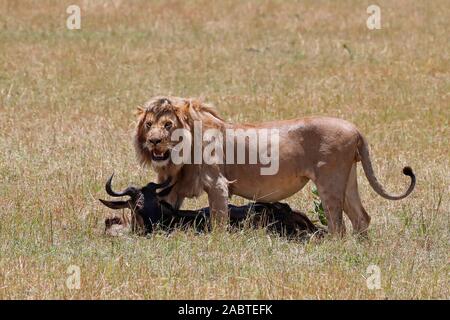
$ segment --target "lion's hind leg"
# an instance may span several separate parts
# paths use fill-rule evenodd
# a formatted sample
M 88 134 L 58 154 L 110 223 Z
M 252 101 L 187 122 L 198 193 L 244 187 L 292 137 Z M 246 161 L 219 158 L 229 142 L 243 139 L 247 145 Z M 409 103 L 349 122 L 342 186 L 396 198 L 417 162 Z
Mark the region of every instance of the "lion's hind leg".
M 344 210 L 346 214 L 352 223 L 353 231 L 356 234 L 364 235 L 365 236 L 370 223 L 371 218 L 370 217 L 362 205 L 358 190 L 356 163 L 354 163 L 350 171 L 348 178 L 346 190 L 345 195 L 344 206 Z
M 331 235 L 343 236 L 346 232 L 343 217 L 343 208 L 347 181 L 350 168 L 333 168 L 333 170 L 327 170 L 326 168 L 322 168 L 317 174 L 316 179 L 312 179 L 315 183 L 324 209 L 328 224 L 328 230 Z

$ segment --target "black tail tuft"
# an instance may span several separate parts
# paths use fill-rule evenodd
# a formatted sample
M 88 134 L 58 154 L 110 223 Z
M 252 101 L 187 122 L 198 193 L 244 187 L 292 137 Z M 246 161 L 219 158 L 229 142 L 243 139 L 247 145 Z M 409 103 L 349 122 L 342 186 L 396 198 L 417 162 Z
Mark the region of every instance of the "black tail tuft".
M 408 176 L 413 177 L 415 176 L 411 167 L 407 166 L 403 168 L 403 174 Z

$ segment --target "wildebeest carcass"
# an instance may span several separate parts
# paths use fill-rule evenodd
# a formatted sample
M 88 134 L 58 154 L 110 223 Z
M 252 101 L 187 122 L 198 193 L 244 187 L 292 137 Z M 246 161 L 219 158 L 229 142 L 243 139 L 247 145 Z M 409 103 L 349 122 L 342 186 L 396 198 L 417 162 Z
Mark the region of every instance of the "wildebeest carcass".
M 129 200 L 111 201 L 99 199 L 104 205 L 112 209 L 130 209 L 132 213 L 131 218 L 131 228 L 133 232 L 142 233 L 151 233 L 155 227 L 169 231 L 175 228 L 184 227 L 192 227 L 200 231 L 210 230 L 210 211 L 208 207 L 196 210 L 177 210 L 160 198 L 169 194 L 174 185 L 170 186 L 170 179 L 160 184 L 152 182 L 141 188 L 130 186 L 122 191 L 118 192 L 112 190 L 113 174 L 108 180 L 105 186 L 106 192 L 113 197 L 129 196 Z M 229 205 L 229 216 L 231 226 L 236 227 L 247 225 L 254 227 L 265 227 L 269 230 L 288 237 L 299 236 L 310 234 L 323 235 L 324 229 L 316 226 L 304 213 L 294 210 L 286 203 L 267 203 L 253 202 L 243 206 Z M 105 224 L 107 229 L 113 225 L 126 223 L 123 219 L 116 217 L 106 219 Z

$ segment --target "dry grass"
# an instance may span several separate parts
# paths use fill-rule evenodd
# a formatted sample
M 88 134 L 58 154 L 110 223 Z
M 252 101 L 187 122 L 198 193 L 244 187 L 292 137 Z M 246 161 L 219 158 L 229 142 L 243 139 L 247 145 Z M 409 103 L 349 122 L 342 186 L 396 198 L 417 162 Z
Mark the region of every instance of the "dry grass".
M 450 298 L 449 287 L 449 103 L 450 81 L 448 1 L 377 1 L 382 11 L 382 30 L 371 31 L 365 28 L 367 1 L 164 1 L 82 1 L 82 31 L 69 31 L 65 27 L 67 1 L 0 1 L 0 298 L 157 298 L 257 298 L 282 299 L 305 298 Z M 113 170 L 117 175 L 117 185 L 148 182 L 153 174 L 138 167 L 131 144 L 134 107 L 156 94 L 206 97 L 230 121 L 253 121 L 297 117 L 313 114 L 338 116 L 356 123 L 370 141 L 377 174 L 390 191 L 402 191 L 408 181 L 399 173 L 404 164 L 412 165 L 419 179 L 414 195 L 401 202 L 389 202 L 373 193 L 364 177 L 360 179 L 362 199 L 372 218 L 369 242 L 359 242 L 351 236 L 339 241 L 298 243 L 265 234 L 262 230 L 198 235 L 179 231 L 168 237 L 157 233 L 147 239 L 138 237 L 110 238 L 103 235 L 103 220 L 110 212 L 95 199 L 104 195 L 103 184 Z M 382 290 L 368 290 L 364 278 L 369 263 L 381 267 Z M 81 266 L 81 290 L 68 290 L 65 285 L 68 265 Z M 309 186 L 288 201 L 294 208 L 312 209 Z M 205 197 L 187 203 L 190 208 L 205 205 Z

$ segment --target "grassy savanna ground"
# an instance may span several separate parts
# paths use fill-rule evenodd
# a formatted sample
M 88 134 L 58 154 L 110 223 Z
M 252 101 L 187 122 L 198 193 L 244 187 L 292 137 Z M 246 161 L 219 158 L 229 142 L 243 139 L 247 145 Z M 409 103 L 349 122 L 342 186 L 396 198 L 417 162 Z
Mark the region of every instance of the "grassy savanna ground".
M 270 299 L 317 298 L 449 298 L 449 222 L 450 14 L 449 1 L 380 1 L 382 30 L 370 30 L 366 27 L 368 1 L 76 1 L 0 1 L 0 298 L 151 298 L 266 298 Z M 132 236 L 114 238 L 103 235 L 103 219 L 112 213 L 95 199 L 105 196 L 103 185 L 108 176 L 115 170 L 117 188 L 132 182 L 142 185 L 155 177 L 151 171 L 137 166 L 131 140 L 135 107 L 156 94 L 203 97 L 214 104 L 227 120 L 248 122 L 316 115 L 331 115 L 353 121 L 368 138 L 377 176 L 391 193 L 403 191 L 409 181 L 400 174 L 403 165 L 411 165 L 418 176 L 417 188 L 409 198 L 398 202 L 383 200 L 370 188 L 359 167 L 361 196 L 372 219 L 369 241 L 359 241 L 350 235 L 341 240 L 300 243 L 265 234 L 262 230 L 196 235 L 191 232 L 176 232 L 168 237 L 158 233 L 148 238 Z M 82 9 L 82 30 L 66 30 L 66 6 L 79 3 Z M 312 210 L 311 184 L 288 201 L 292 207 Z M 381 290 L 369 290 L 366 285 L 366 268 L 373 263 L 381 269 Z M 66 288 L 67 268 L 72 264 L 81 268 L 81 286 L 78 291 Z M 206 197 L 186 202 L 188 208 L 205 206 Z M 233 203 L 243 203 L 243 199 L 233 198 Z

